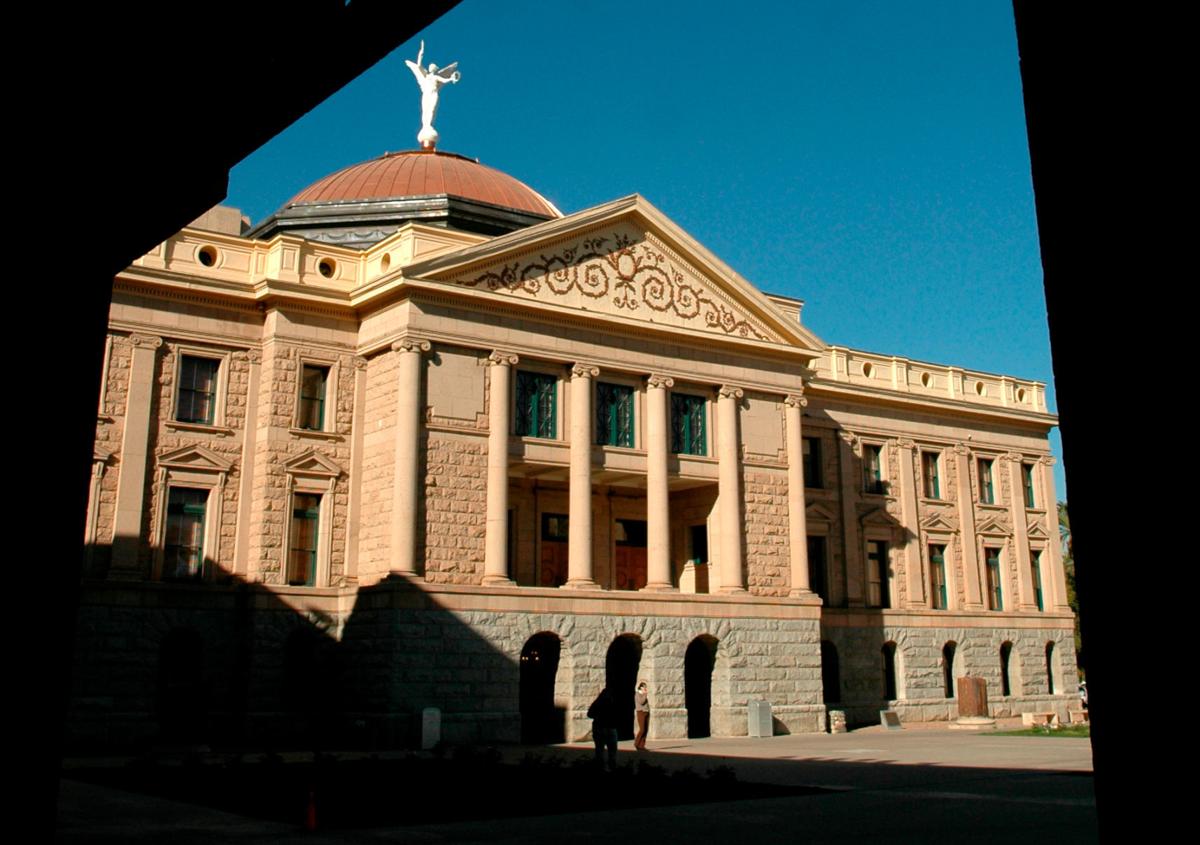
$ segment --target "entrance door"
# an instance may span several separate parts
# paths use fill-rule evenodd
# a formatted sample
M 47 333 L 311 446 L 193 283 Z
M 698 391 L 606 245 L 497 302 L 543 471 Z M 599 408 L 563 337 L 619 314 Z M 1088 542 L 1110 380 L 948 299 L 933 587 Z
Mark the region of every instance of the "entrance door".
M 527 641 L 520 655 L 520 674 L 519 703 L 521 718 L 521 741 L 527 744 L 542 744 L 559 743 L 565 740 L 564 711 L 555 708 L 554 692 L 561 647 L 560 639 L 552 633 L 543 632 L 535 635 Z
M 710 711 L 711 707 L 711 681 L 717 645 L 717 639 L 707 636 L 699 636 L 690 643 L 685 654 L 685 704 L 687 712 L 688 738 L 707 737 L 711 735 Z
M 615 553 L 615 590 L 638 590 L 646 586 L 647 580 L 647 530 L 645 521 L 618 519 L 615 525 L 616 546 Z
M 618 737 L 623 740 L 632 739 L 634 735 L 634 698 L 643 644 L 638 636 L 631 634 L 624 634 L 614 639 L 608 650 L 606 660 L 606 685 L 613 697 L 616 705 Z
M 550 587 L 559 587 L 566 583 L 568 575 L 568 516 L 563 514 L 542 513 L 541 553 L 537 586 Z

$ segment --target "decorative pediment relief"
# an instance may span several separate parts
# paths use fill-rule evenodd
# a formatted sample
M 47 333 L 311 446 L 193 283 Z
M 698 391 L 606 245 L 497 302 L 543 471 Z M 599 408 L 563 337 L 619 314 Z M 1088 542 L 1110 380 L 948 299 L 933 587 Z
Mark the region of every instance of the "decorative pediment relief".
M 651 233 L 624 221 L 618 221 L 577 238 L 520 253 L 494 265 L 455 274 L 448 280 L 457 285 L 520 299 L 530 299 L 636 319 L 753 340 L 781 342 L 781 337 L 747 309 L 731 286 L 709 277 Z
M 1007 537 L 1011 533 L 1007 525 L 1003 523 L 994 516 L 988 516 L 977 525 L 976 534 Z
M 201 446 L 190 445 L 159 455 L 158 462 L 160 466 L 178 470 L 188 470 L 227 473 L 233 468 L 233 463 L 225 458 Z
M 1028 523 L 1027 530 L 1028 537 L 1031 539 L 1044 540 L 1048 539 L 1049 537 L 1042 520 L 1038 519 Z
M 284 463 L 284 469 L 288 474 L 300 476 L 336 479 L 343 474 L 343 469 L 327 457 L 314 450 L 309 450 Z
M 936 511 L 928 514 L 920 520 L 919 524 L 922 529 L 928 531 L 944 531 L 953 532 L 958 530 L 957 520 L 940 512 Z

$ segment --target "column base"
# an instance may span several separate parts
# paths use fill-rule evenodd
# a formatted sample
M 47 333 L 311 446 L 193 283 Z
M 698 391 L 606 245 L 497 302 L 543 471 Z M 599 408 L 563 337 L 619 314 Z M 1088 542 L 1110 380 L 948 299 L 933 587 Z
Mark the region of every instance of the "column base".
M 718 594 L 730 595 L 735 594 L 743 594 L 747 593 L 746 588 L 738 586 L 738 587 L 731 586 L 729 587 L 722 587 L 718 589 Z
M 810 597 L 816 594 L 810 589 L 793 589 L 788 592 L 788 597 L 797 598 Z
M 506 576 L 496 575 L 485 575 L 482 580 L 482 585 L 487 586 L 517 586 L 516 582 Z
M 561 586 L 560 589 L 577 590 L 599 590 L 602 588 L 597 583 L 590 579 L 571 579 Z
M 394 569 L 390 569 L 385 579 L 402 578 L 409 581 L 422 582 L 425 580 L 421 574 L 416 571 L 409 571 Z
M 649 583 L 639 590 L 641 591 L 648 592 L 678 592 L 678 588 L 671 584 L 663 582 L 665 583 Z

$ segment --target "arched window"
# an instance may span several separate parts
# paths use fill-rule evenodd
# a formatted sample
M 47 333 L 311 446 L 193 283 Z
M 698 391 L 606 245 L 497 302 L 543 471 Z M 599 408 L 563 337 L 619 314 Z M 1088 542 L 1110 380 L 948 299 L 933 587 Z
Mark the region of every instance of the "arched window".
M 1046 668 L 1047 686 L 1049 694 L 1053 695 L 1056 691 L 1055 687 L 1054 668 L 1053 664 L 1054 660 L 1054 642 L 1047 642 L 1045 649 L 1045 656 Z
M 956 643 L 952 641 L 945 644 L 942 651 L 942 662 L 943 674 L 944 696 L 952 699 L 955 695 L 955 676 L 954 663 L 956 651 Z
M 897 686 L 896 645 L 893 641 L 884 644 L 882 648 L 883 667 L 884 699 L 890 701 L 897 699 Z
M 1012 651 L 1013 646 L 1011 642 L 1004 642 L 1001 646 L 1000 653 L 1001 696 L 1012 696 L 1010 674 L 1010 667 Z

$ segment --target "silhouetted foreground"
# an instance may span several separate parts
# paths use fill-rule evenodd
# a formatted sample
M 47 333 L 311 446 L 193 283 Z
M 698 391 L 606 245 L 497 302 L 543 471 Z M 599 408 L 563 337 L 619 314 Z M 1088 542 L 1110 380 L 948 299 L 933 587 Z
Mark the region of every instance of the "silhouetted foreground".
M 390 759 L 370 758 L 348 761 L 318 754 L 312 762 L 288 763 L 273 754 L 261 762 L 246 762 L 234 755 L 221 762 L 206 762 L 197 755 L 173 766 L 140 759 L 124 767 L 73 771 L 69 777 L 120 789 L 206 806 L 246 816 L 300 825 L 314 812 L 318 828 L 354 828 L 513 817 L 806 795 L 827 792 L 823 789 L 740 782 L 732 769 L 721 765 L 702 774 L 686 769 L 671 772 L 642 760 L 626 763 L 610 774 L 596 768 L 588 755 L 572 761 L 529 754 L 517 765 L 502 763 L 498 751 L 462 748 L 449 758 L 416 754 Z

